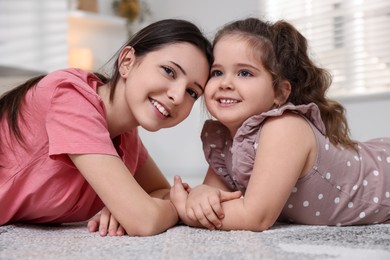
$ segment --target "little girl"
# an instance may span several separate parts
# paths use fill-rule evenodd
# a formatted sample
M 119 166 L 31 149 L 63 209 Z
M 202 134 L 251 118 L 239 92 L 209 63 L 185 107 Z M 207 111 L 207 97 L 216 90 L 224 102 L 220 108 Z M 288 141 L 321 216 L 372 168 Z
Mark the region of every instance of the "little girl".
M 363 142 L 351 140 L 343 106 L 325 96 L 332 80 L 328 72 L 316 66 L 308 56 L 307 41 L 292 25 L 284 21 L 271 23 L 252 18 L 229 23 L 217 33 L 214 42 L 214 60 L 210 78 L 205 89 L 205 99 L 208 110 L 218 121 L 207 120 L 201 134 L 205 156 L 210 166 L 203 184 L 192 189 L 183 186 L 179 177 L 175 177 L 174 186 L 171 190 L 171 199 L 177 208 L 180 218 L 188 225 L 206 227 L 210 229 L 262 231 L 272 226 L 276 221 L 317 225 L 358 225 L 390 222 L 390 138 L 381 138 Z
M 153 23 L 134 35 L 121 50 L 114 66 L 113 76 L 108 79 L 94 73 L 77 69 L 65 69 L 32 79 L 0 97 L 0 225 L 18 222 L 31 223 L 58 223 L 88 220 L 105 206 L 103 212 L 110 211 L 114 219 L 121 223 L 122 231 L 130 235 L 150 235 L 159 233 L 176 224 L 178 220 L 176 209 L 169 200 L 169 184 L 145 149 L 137 131 L 138 125 L 152 132 L 177 125 L 188 116 L 195 102 L 203 93 L 212 59 L 211 44 L 194 24 L 183 20 L 168 19 Z M 106 236 L 108 228 L 101 228 L 99 233 Z M 98 227 L 92 223 L 88 228 L 94 232 Z

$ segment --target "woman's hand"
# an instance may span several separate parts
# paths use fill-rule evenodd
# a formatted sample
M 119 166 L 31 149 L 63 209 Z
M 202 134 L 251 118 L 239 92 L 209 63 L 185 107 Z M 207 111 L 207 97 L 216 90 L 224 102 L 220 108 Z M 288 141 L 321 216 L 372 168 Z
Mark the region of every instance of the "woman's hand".
M 124 229 L 120 224 L 113 216 L 109 210 L 105 207 L 104 207 L 101 212 L 97 214 L 88 221 L 88 230 L 91 232 L 96 232 L 98 229 L 101 236 L 106 236 L 107 234 L 110 236 L 122 236 L 126 234 L 126 233 Z
M 191 189 L 188 184 L 182 182 L 181 178 L 179 176 L 175 176 L 174 179 L 174 184 L 171 189 L 170 192 L 170 199 L 176 209 L 180 219 L 186 224 L 192 226 L 198 226 L 199 224 L 188 219 L 186 212 L 186 204 L 188 196 L 188 194 Z
M 212 230 L 221 228 L 222 224 L 221 218 L 222 220 L 224 217 L 224 212 L 222 206 L 222 202 L 240 198 L 242 194 L 240 191 L 236 191 L 232 192 L 226 191 L 203 184 L 198 186 L 191 190 L 188 196 L 186 204 L 186 209 L 187 217 L 193 221 L 197 221 L 203 226 L 207 228 Z

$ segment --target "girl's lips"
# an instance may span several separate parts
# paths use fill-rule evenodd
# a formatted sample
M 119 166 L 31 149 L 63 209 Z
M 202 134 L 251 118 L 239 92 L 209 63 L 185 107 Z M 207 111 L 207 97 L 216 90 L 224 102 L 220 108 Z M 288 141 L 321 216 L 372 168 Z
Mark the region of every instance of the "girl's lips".
M 149 98 L 149 99 L 152 104 L 161 115 L 165 118 L 166 118 L 170 117 L 170 113 L 169 112 L 162 104 L 155 100 L 151 98 Z

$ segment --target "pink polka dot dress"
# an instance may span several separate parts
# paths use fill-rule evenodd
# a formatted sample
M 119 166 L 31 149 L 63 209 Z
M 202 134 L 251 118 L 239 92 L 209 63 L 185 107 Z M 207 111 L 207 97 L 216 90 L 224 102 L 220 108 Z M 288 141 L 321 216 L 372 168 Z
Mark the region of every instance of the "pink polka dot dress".
M 307 105 L 296 106 L 291 104 L 252 117 L 246 120 L 232 139 L 227 128 L 219 122 L 212 120 L 205 121 L 201 136 L 206 159 L 215 172 L 234 190 L 241 190 L 244 194 L 252 171 L 259 137 L 264 120 L 268 117 L 280 116 L 286 111 L 291 111 L 303 116 L 311 126 L 317 142 L 317 154 L 314 166 L 306 176 L 298 180 L 290 195 L 279 217 L 279 221 L 303 224 L 324 225 L 357 225 L 383 223 L 390 223 L 390 138 L 378 138 L 363 142 L 358 142 L 357 151 L 338 146 L 334 146 L 325 135 L 325 128 L 320 116 L 319 108 L 312 103 Z

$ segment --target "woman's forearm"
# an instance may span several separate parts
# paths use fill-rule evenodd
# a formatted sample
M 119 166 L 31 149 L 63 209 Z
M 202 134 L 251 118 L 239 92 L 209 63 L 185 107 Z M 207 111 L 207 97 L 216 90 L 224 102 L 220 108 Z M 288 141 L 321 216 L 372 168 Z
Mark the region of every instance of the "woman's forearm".
M 155 198 L 159 198 L 165 200 L 169 200 L 170 189 L 161 189 L 154 191 L 148 194 L 152 197 Z
M 165 200 L 158 198 L 152 198 L 152 203 L 148 205 L 144 205 L 142 219 L 135 219 L 131 217 L 126 220 L 125 223 L 121 223 L 124 228 L 129 235 L 134 236 L 149 236 L 158 234 L 163 232 L 178 223 L 179 218 L 175 208 L 173 204 L 169 200 Z
M 157 234 L 165 231 L 169 228 L 177 224 L 179 220 L 179 218 L 175 207 L 170 200 L 157 198 L 153 198 L 153 199 L 156 203 L 158 209 L 156 213 L 155 218 L 153 222 L 157 225 L 154 226 L 154 231 L 152 231 L 152 233 Z

